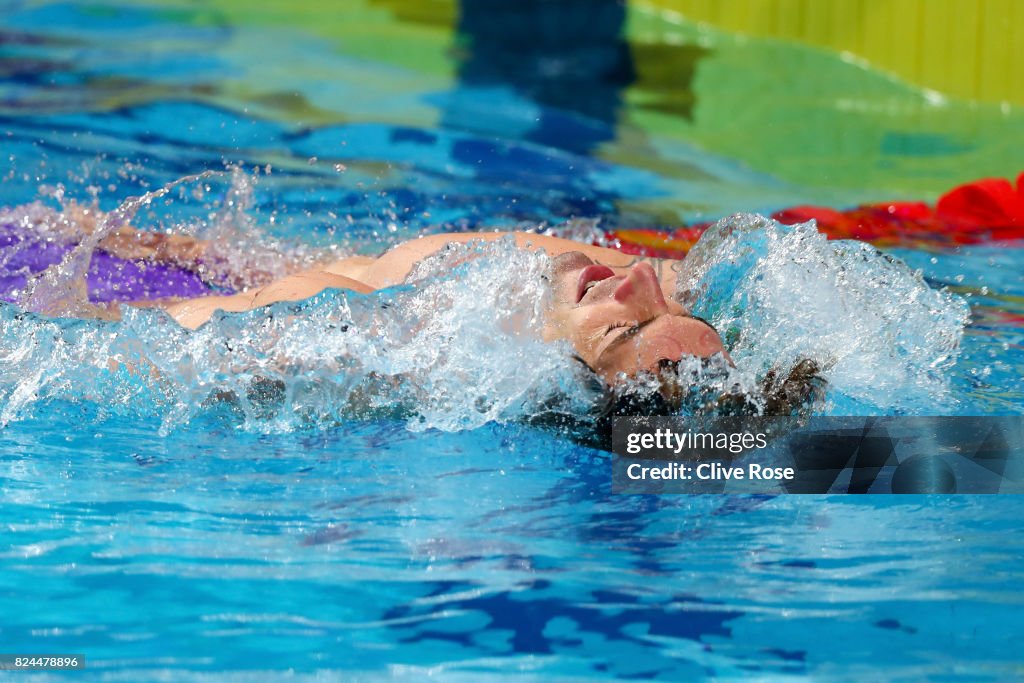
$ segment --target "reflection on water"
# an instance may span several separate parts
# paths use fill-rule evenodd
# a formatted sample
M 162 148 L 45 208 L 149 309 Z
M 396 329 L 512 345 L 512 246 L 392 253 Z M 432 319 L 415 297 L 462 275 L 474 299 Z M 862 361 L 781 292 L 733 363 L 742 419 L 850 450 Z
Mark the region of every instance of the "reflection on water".
M 298 677 L 427 675 L 473 679 L 517 675 L 554 679 L 641 677 L 686 680 L 708 677 L 828 675 L 838 668 L 910 678 L 939 677 L 955 665 L 978 672 L 982 679 L 1007 680 L 1018 665 L 1019 621 L 1008 585 L 1021 580 L 1018 496 L 986 499 L 815 497 L 613 496 L 606 458 L 527 428 L 490 426 L 468 434 L 411 433 L 388 421 L 344 424 L 329 432 L 261 437 L 202 423 L 159 439 L 152 424 L 101 423 L 85 434 L 54 414 L 51 420 L 0 433 L 0 480 L 6 490 L 2 510 L 10 525 L 0 579 L 19 588 L 0 595 L 7 645 L 87 652 L 90 669 L 137 680 L 235 675 L 252 681 L 292 669 Z M 840 632 L 844 647 L 820 636 Z M 28 599 L 40 608 L 18 609 Z
M 523 133 L 524 138 L 548 147 L 565 148 L 578 153 L 588 153 L 601 143 L 614 139 L 624 91 L 635 79 L 631 54 L 624 35 L 625 5 L 617 0 L 577 0 L 564 2 L 464 0 L 460 4 L 456 38 L 457 72 L 464 88 L 479 89 L 484 97 L 488 87 L 511 87 L 525 100 L 541 105 L 534 127 Z

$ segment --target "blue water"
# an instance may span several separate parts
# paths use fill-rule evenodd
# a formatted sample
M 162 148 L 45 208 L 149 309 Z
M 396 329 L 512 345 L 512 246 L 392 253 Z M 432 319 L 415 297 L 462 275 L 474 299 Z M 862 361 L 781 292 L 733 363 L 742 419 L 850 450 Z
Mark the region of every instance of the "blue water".
M 169 424 L 162 409 L 138 410 L 89 399 L 90 386 L 76 386 L 32 403 L 0 431 L 0 652 L 83 653 L 90 678 L 103 680 L 422 679 L 730 678 L 1008 680 L 1021 676 L 1022 501 L 1017 497 L 833 497 L 613 496 L 608 455 L 514 421 L 459 431 L 413 431 L 403 414 L 263 433 L 212 410 Z M 259 116 L 237 99 L 210 96 L 196 84 L 229 80 L 233 70 L 196 46 L 254 39 L 241 27 L 182 28 L 140 10 L 103 12 L 87 5 L 1 3 L 5 41 L 0 44 L 0 207 L 54 201 L 42 186 L 64 185 L 64 194 L 112 209 L 124 199 L 198 171 L 234 164 L 261 169 L 251 214 L 268 235 L 371 252 L 416 232 L 598 218 L 611 225 L 658 224 L 665 216 L 654 204 L 665 193 L 725 188 L 704 201 L 701 211 L 766 210 L 816 197 L 698 149 L 687 152 L 703 178 L 690 186 L 676 174 L 605 161 L 589 141 L 608 124 L 535 107 L 566 127 L 546 139 L 509 129 L 482 111 L 472 126 L 438 115 L 433 125 L 396 125 L 393 110 L 412 105 L 438 111 L 467 97 L 458 83 L 428 97 L 382 95 L 403 73 L 337 56 L 340 71 L 364 74 L 346 111 L 354 121 L 320 126 Z M 946 253 L 891 249 L 932 283 L 968 298 L 972 317 L 939 414 L 1018 414 L 1024 411 L 1024 250 L 1018 245 L 983 245 Z M 209 197 L 160 204 L 143 221 L 199 219 L 223 197 L 224 183 L 213 183 Z M 9 346 L 0 350 L 5 369 L 16 366 Z M 165 46 L 146 54 L 138 44 L 147 40 Z M 5 308 L 4 325 L 24 323 Z
M 39 419 L 3 435 L 4 518 L 9 540 L 2 572 L 5 648 L 86 652 L 93 672 L 124 680 L 202 672 L 344 672 L 375 677 L 535 677 L 662 677 L 675 681 L 702 675 L 850 674 L 941 679 L 956 667 L 984 678 L 1010 679 L 1018 669 L 1020 545 L 1017 498 L 613 497 L 606 458 L 527 429 L 488 427 L 466 434 L 411 434 L 395 423 L 349 424 L 327 433 L 267 438 L 206 427 L 160 439 L 152 425 L 97 424 L 64 436 L 67 425 Z

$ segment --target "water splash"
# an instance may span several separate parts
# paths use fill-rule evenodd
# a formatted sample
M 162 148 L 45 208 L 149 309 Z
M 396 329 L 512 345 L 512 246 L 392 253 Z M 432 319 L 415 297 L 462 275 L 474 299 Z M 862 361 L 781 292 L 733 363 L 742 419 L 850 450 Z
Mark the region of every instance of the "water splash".
M 619 248 L 621 244 L 618 239 L 610 236 L 608 232 L 600 227 L 600 219 L 573 218 L 561 224 L 547 227 L 540 234 L 576 241 L 585 244 L 589 244 L 609 248 Z
M 949 390 L 948 373 L 955 363 L 970 308 L 952 293 L 931 289 L 919 273 L 864 242 L 830 241 L 811 223 L 788 227 L 761 216 L 741 214 L 721 221 L 710 228 L 683 263 L 677 285 L 677 298 L 720 328 L 736 364 L 762 374 L 772 367 L 790 367 L 803 358 L 814 359 L 824 368 L 831 388 L 832 411 L 841 413 L 949 411 L 955 407 L 955 398 Z
M 32 415 L 34 407 L 54 400 L 98 403 L 114 414 L 159 416 L 166 433 L 204 413 L 221 411 L 249 430 L 276 431 L 329 426 L 357 415 L 387 415 L 404 418 L 410 429 L 466 430 L 493 421 L 515 420 L 536 413 L 554 395 L 569 397 L 570 410 L 586 413 L 588 398 L 566 346 L 544 342 L 541 335 L 548 290 L 544 277 L 550 264 L 545 254 L 521 252 L 510 239 L 497 242 L 457 245 L 419 264 L 412 277 L 417 282 L 365 296 L 333 289 L 301 302 L 288 302 L 241 314 L 220 313 L 197 331 L 184 330 L 160 310 L 124 308 L 121 322 L 51 319 L 0 305 L 0 347 L 3 351 L 0 391 L 4 422 Z
M 289 273 L 311 265 L 321 258 L 313 249 L 297 244 L 284 244 L 269 238 L 260 228 L 251 210 L 254 204 L 254 186 L 256 177 L 234 166 L 230 171 L 231 183 L 220 206 L 211 213 L 201 237 L 210 242 L 204 253 L 204 262 L 200 268 L 221 284 L 239 290 L 268 283 Z
M 332 289 L 304 301 L 283 303 L 242 314 L 220 313 L 197 331 L 184 330 L 162 311 L 123 308 L 121 322 L 58 319 L 0 304 L 0 423 L 28 417 L 55 401 L 101 406 L 100 413 L 159 417 L 166 433 L 201 415 L 218 414 L 249 430 L 274 431 L 326 427 L 358 415 L 387 416 L 404 420 L 410 429 L 468 430 L 490 422 L 530 418 L 548 409 L 559 396 L 558 410 L 582 417 L 594 407 L 593 379 L 580 371 L 567 344 L 543 342 L 544 311 L 550 294 L 545 279 L 551 262 L 544 254 L 521 251 L 510 238 L 496 241 L 453 245 L 417 265 L 404 285 L 365 296 Z M 685 406 L 705 405 L 722 393 L 754 392 L 767 371 L 811 357 L 827 368 L 832 412 L 926 411 L 938 401 L 952 402 L 944 374 L 954 362 L 967 310 L 961 299 L 930 289 L 917 273 L 866 244 L 828 241 L 810 225 L 786 227 L 757 216 L 738 216 L 711 228 L 681 267 L 678 295 L 696 311 L 719 325 L 738 367 L 721 362 L 681 362 L 679 384 L 689 388 Z M 252 188 L 235 178 L 235 193 L 215 215 L 219 242 L 244 244 L 256 226 L 246 212 Z M 27 301 L 66 311 L 67 301 L 36 288 Z M 141 197 L 103 226 L 116 226 L 145 200 Z
M 162 226 L 162 234 L 187 243 L 191 237 L 203 245 L 201 260 L 182 265 L 204 279 L 210 286 L 241 290 L 268 282 L 321 261 L 339 257 L 337 252 L 328 253 L 272 237 L 261 229 L 252 211 L 255 178 L 236 167 L 230 173 L 210 171 L 183 177 L 156 190 L 123 201 L 115 210 L 105 213 L 93 206 L 83 206 L 65 199 L 63 187 L 47 192 L 61 207 L 56 210 L 39 201 L 23 206 L 0 210 L 0 226 L 4 230 L 0 272 L 8 286 L 7 294 L 24 309 L 52 316 L 100 316 L 104 313 L 89 285 L 88 274 L 98 251 L 114 251 L 110 241 L 135 220 L 141 209 L 154 206 L 156 200 L 167 196 L 175 189 L 193 188 L 190 195 L 179 191 L 179 198 L 168 197 L 162 204 L 187 204 L 192 198 L 201 200 L 211 193 L 211 180 L 230 179 L 222 200 L 209 207 L 206 219 L 194 219 Z M 112 273 L 114 291 L 137 270 L 132 264 Z M 10 282 L 24 281 L 15 293 L 10 291 Z
M 141 196 L 127 199 L 111 212 L 98 215 L 97 220 L 85 230 L 78 244 L 67 253 L 60 263 L 47 269 L 31 280 L 17 299 L 18 305 L 27 310 L 53 316 L 72 316 L 95 315 L 99 312 L 89 299 L 87 285 L 87 273 L 94 253 L 102 241 L 119 229 L 128 225 L 142 207 L 148 206 L 156 199 L 165 195 L 177 186 L 211 177 L 213 172 L 208 171 L 196 175 L 186 176 Z M 66 210 L 57 214 L 55 224 L 64 227 L 85 227 Z M 62 234 L 69 235 L 66 229 Z
M 211 172 L 185 178 L 126 202 L 108 214 L 67 205 L 60 212 L 38 203 L 8 211 L 4 223 L 38 238 L 13 246 L 32 250 L 50 241 L 72 246 L 64 258 L 30 282 L 13 306 L 0 304 L 0 423 L 31 416 L 40 406 L 60 401 L 101 406 L 101 413 L 161 417 L 165 433 L 203 413 L 222 412 L 247 428 L 276 431 L 331 424 L 360 413 L 405 415 L 411 429 L 461 429 L 528 414 L 548 396 L 576 381 L 566 349 L 541 342 L 547 257 L 518 251 L 512 242 L 458 246 L 417 265 L 413 284 L 368 297 L 329 291 L 304 302 L 280 304 L 247 314 L 220 314 L 195 333 L 184 329 L 159 310 L 121 309 L 121 321 L 79 320 L 74 317 L 98 315 L 85 290 L 90 258 L 105 239 L 173 188 L 192 183 L 202 196 Z M 253 178 L 235 169 L 228 192 L 204 224 L 176 228 L 201 235 L 212 242 L 204 255 L 207 266 L 232 276 L 235 287 L 256 284 L 287 274 L 304 257 L 307 265 L 317 257 L 310 249 L 257 248 L 264 240 L 252 212 Z

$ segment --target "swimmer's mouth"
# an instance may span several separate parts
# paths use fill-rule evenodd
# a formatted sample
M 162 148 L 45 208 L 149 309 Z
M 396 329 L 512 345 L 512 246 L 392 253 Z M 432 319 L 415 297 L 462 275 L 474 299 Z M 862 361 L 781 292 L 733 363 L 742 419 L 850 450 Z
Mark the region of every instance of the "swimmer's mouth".
M 615 275 L 611 268 L 607 266 L 598 264 L 594 264 L 586 267 L 581 271 L 578 282 L 576 297 L 576 303 L 579 304 L 588 290 L 591 284 L 613 277 Z

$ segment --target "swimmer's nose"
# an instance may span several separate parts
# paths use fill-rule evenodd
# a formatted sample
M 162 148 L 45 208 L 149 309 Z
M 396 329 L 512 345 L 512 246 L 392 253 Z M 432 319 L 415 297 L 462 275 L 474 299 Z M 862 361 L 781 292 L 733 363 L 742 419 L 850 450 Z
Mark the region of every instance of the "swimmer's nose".
M 613 294 L 616 301 L 623 304 L 633 304 L 659 312 L 667 306 L 657 275 L 651 265 L 646 262 L 641 262 L 634 265 L 629 271 L 626 278 L 620 284 Z

